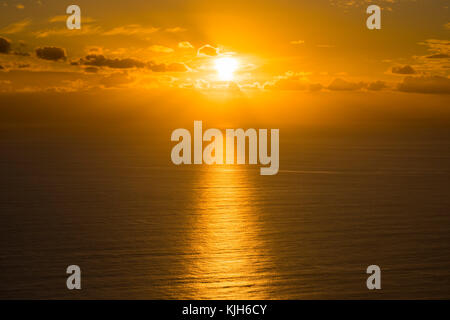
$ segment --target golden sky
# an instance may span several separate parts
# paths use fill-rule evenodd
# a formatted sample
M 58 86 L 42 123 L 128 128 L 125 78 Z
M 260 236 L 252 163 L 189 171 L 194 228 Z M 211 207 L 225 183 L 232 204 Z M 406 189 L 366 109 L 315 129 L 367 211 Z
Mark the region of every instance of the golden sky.
M 213 1 L 173 0 L 156 1 L 140 0 L 127 1 L 107 0 L 86 1 L 38 0 L 0 0 L 0 92 L 68 91 L 97 90 L 112 88 L 133 88 L 148 89 L 169 88 L 199 90 L 231 89 L 238 92 L 264 91 L 317 92 L 395 92 L 437 94 L 450 94 L 450 29 L 449 0 L 389 0 L 369 1 L 343 0 Z M 382 9 L 382 30 L 368 30 L 366 26 L 366 9 L 369 3 L 378 4 Z M 67 30 L 66 25 L 66 9 L 72 3 L 81 7 L 82 25 L 81 30 Z M 231 76 L 220 75 L 220 68 L 231 67 L 235 70 Z

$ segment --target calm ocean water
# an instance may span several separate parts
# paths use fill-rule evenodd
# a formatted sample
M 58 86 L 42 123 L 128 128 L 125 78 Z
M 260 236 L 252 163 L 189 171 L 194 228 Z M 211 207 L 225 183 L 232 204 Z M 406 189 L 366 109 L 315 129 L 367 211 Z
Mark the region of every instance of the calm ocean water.
M 0 166 L 0 298 L 245 299 L 378 298 L 450 298 L 450 158 L 449 139 L 440 138 L 368 137 L 350 138 L 331 134 L 319 137 L 281 134 L 280 172 L 275 176 L 259 176 L 259 166 L 173 166 L 170 161 L 170 132 L 161 136 L 157 146 L 143 136 L 138 139 L 118 137 L 112 140 L 80 138 L 75 134 L 66 136 L 35 134 L 39 129 L 17 135 L 16 129 L 2 135 Z M 366 287 L 366 268 L 373 263 L 382 268 L 382 291 L 370 292 Z M 72 264 L 80 265 L 82 272 L 82 291 L 67 291 L 65 269 Z

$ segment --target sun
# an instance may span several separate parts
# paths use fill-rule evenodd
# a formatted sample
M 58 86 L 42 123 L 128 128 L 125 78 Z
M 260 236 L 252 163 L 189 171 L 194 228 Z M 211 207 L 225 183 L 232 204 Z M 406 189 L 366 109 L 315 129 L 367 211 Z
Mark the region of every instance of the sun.
M 234 73 L 237 69 L 238 67 L 238 63 L 237 59 L 230 57 L 221 57 L 223 58 L 218 58 L 214 61 L 216 72 L 217 70 L 219 80 L 224 81 L 232 81 L 234 77 Z

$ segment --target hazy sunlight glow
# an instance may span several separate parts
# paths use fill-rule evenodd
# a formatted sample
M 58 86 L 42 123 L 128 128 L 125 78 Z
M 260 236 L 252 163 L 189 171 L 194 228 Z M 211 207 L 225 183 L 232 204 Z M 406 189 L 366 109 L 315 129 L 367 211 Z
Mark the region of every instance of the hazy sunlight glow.
M 218 76 L 219 80 L 224 81 L 229 81 L 233 80 L 234 74 L 234 73 L 238 67 L 238 62 L 236 59 L 229 57 L 223 57 L 215 60 L 215 68 L 218 74 Z

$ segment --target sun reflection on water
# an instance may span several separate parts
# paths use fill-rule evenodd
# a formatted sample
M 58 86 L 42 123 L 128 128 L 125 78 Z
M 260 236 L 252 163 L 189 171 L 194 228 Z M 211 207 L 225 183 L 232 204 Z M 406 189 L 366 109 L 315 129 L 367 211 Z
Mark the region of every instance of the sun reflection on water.
M 264 241 L 260 237 L 260 222 L 253 202 L 257 201 L 257 197 L 249 181 L 249 172 L 244 169 L 232 169 L 222 166 L 211 166 L 204 171 L 198 185 L 197 211 L 193 228 L 189 240 L 189 245 L 192 256 L 192 263 L 187 266 L 187 274 L 194 279 L 191 285 L 191 297 L 195 299 L 261 299 L 268 298 L 268 285 L 270 281 L 270 276 L 267 267 L 271 265 L 269 256 L 266 252 Z

